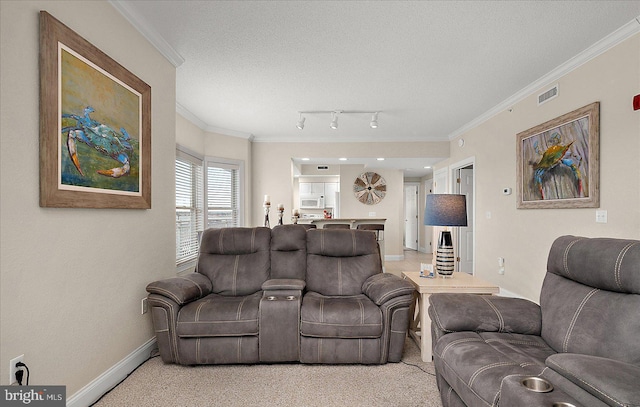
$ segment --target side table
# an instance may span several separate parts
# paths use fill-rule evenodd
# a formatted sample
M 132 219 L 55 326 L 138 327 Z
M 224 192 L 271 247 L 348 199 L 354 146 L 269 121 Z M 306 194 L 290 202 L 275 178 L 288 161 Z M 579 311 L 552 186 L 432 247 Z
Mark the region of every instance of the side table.
M 431 322 L 428 314 L 429 300 L 430 295 L 434 293 L 465 293 L 491 295 L 499 293 L 500 289 L 499 287 L 490 283 L 468 274 L 459 272 L 453 273 L 453 277 L 449 278 L 436 277 L 432 278 L 420 277 L 419 271 L 407 271 L 402 273 L 402 277 L 410 281 L 414 286 L 418 293 L 412 307 L 411 314 L 413 318 L 410 324 L 409 333 L 421 350 L 421 357 L 424 362 L 432 362 L 432 339 L 430 326 Z

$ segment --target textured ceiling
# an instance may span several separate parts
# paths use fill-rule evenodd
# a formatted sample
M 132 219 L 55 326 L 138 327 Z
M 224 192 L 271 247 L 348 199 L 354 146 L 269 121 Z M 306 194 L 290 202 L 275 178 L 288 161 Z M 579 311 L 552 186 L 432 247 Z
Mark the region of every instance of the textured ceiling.
M 640 1 L 230 1 L 146 1 L 111 0 L 114 5 L 152 39 L 159 37 L 185 61 L 177 67 L 177 100 L 179 111 L 206 130 L 253 138 L 257 141 L 434 141 L 451 139 L 472 123 L 532 85 L 547 86 L 545 76 L 640 15 Z M 337 131 L 329 128 L 330 114 L 307 115 L 304 130 L 296 129 L 299 110 L 343 110 L 380 111 L 377 130 L 369 128 L 370 114 L 341 114 Z

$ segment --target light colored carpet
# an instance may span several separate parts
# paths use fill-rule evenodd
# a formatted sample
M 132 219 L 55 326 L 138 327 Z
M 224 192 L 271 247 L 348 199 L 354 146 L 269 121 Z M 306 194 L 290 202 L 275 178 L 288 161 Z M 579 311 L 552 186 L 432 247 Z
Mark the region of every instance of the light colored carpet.
M 299 406 L 315 407 L 344 406 L 401 406 L 442 407 L 436 385 L 433 363 L 425 363 L 421 361 L 419 350 L 413 340 L 407 338 L 402 362 L 371 366 L 357 365 L 312 365 L 294 364 L 248 365 L 216 365 L 189 367 L 163 363 L 159 357 L 152 358 L 142 365 L 120 384 L 96 403 L 96 407 L 124 406 L 128 407 L 163 406 L 196 407 L 203 406 L 276 406 L 280 407 Z

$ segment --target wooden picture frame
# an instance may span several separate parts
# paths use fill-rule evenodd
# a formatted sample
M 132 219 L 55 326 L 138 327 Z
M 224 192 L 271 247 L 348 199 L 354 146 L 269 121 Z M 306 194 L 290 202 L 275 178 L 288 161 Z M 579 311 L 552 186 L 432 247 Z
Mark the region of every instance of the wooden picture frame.
M 517 134 L 517 209 L 554 208 L 588 208 L 599 207 L 599 102 L 595 102 Z
M 45 11 L 40 11 L 40 207 L 151 209 L 151 89 L 149 85 Z

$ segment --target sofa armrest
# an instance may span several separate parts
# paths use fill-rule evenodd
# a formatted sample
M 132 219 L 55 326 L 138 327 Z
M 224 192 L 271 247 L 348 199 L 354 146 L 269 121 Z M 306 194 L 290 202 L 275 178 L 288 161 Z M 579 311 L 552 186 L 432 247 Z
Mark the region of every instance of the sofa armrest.
M 582 354 L 560 353 L 548 357 L 545 362 L 548 367 L 575 384 L 585 391 L 607 404 L 625 406 L 640 405 L 640 367 L 616 360 Z
M 148 284 L 146 288 L 147 292 L 167 297 L 175 301 L 179 306 L 193 301 L 203 297 L 211 293 L 212 289 L 212 283 L 206 276 L 196 273 L 187 274 L 187 275 L 156 281 Z
M 541 335 L 541 313 L 538 305 L 530 301 L 522 299 L 472 294 L 451 294 L 437 293 L 431 295 L 429 299 L 429 314 L 436 327 L 445 332 L 473 331 L 516 333 L 520 334 Z
M 265 281 L 262 285 L 262 291 L 268 291 L 291 290 L 302 291 L 306 285 L 305 281 L 297 279 L 272 279 Z
M 411 283 L 395 275 L 387 273 L 379 273 L 368 278 L 364 283 L 362 287 L 362 292 L 374 302 L 378 306 L 393 298 L 405 295 L 411 295 L 415 290 Z

